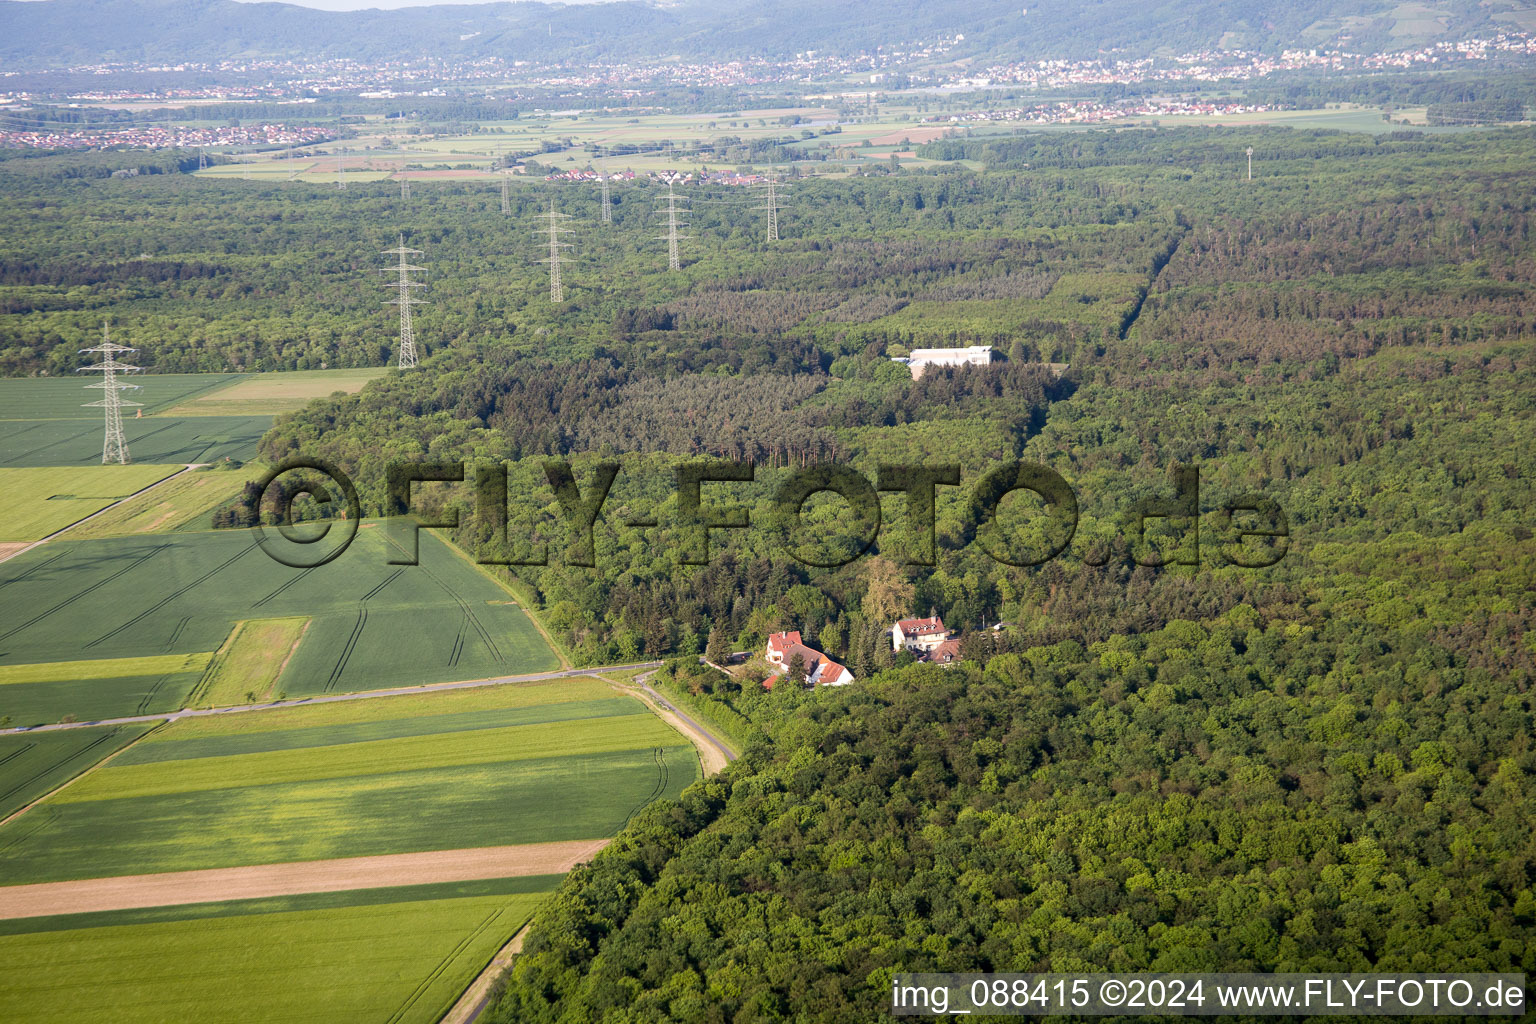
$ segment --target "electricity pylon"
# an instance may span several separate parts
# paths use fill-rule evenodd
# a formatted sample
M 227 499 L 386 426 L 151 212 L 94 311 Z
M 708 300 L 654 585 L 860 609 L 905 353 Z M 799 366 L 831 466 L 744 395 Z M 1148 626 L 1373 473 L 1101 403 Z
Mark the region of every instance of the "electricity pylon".
M 602 174 L 600 178 L 601 184 L 601 219 L 603 223 L 611 223 L 612 218 L 611 214 L 610 193 L 610 189 L 609 180 L 606 174 Z
M 346 187 L 344 176 L 343 160 L 344 148 L 338 148 L 337 153 L 337 166 L 336 189 L 345 191 Z
M 139 367 L 120 363 L 115 358 L 118 354 L 136 352 L 133 348 L 117 345 L 109 340 L 108 324 L 104 321 L 102 344 L 96 347 L 79 350 L 81 354 L 98 353 L 103 357 L 101 363 L 77 368 L 77 372 L 88 371 L 101 371 L 104 379 L 85 387 L 104 390 L 104 399 L 86 404 L 82 407 L 100 407 L 104 409 L 105 426 L 102 463 L 128 464 L 130 460 L 122 425 L 121 408 L 125 406 L 136 407 L 142 404 L 122 399 L 119 392 L 126 390 L 137 390 L 140 386 L 125 383 L 117 379 L 117 374 L 139 371 Z
M 199 165 L 198 170 L 201 171 L 206 170 L 208 166 L 205 149 L 203 146 L 199 146 Z
M 402 201 L 410 200 L 410 180 L 406 177 L 402 176 L 400 179 L 400 197 Z
M 511 215 L 511 209 L 509 187 L 509 174 L 503 169 L 501 184 L 501 211 L 503 215 Z
M 397 255 L 399 259 L 398 268 L 398 279 L 389 286 L 399 290 L 398 298 L 385 300 L 385 304 L 394 304 L 400 306 L 400 344 L 398 364 L 401 371 L 417 367 L 417 353 L 412 324 L 411 305 L 423 304 L 424 300 L 414 298 L 410 290 L 424 285 L 410 280 L 409 275 L 413 270 L 425 272 L 425 268 L 412 265 L 407 262 L 408 255 L 420 255 L 422 251 L 404 247 L 402 234 L 399 246 L 395 249 L 383 251 L 384 255 Z
M 568 219 L 568 215 L 556 212 L 554 208 L 554 200 L 551 199 L 549 212 L 540 216 L 548 221 L 547 235 L 549 255 L 544 261 L 550 266 L 549 289 L 551 302 L 563 302 L 563 285 L 560 267 L 562 263 L 573 262 L 559 252 L 563 248 L 569 248 L 571 243 L 559 241 L 559 233 L 566 230 L 560 223 L 563 219 Z
M 675 194 L 673 182 L 669 180 L 666 198 L 667 204 L 666 212 L 668 220 L 668 232 L 664 237 L 668 242 L 669 270 L 676 271 L 680 269 L 680 260 L 678 243 L 680 238 L 688 238 L 678 234 L 679 223 L 678 218 L 679 211 L 677 207 L 678 198 Z
M 770 243 L 779 241 L 778 218 L 780 207 L 777 197 L 777 184 L 774 170 L 770 167 L 765 185 L 760 187 L 766 187 L 766 197 L 764 205 L 754 208 L 766 212 L 766 240 Z

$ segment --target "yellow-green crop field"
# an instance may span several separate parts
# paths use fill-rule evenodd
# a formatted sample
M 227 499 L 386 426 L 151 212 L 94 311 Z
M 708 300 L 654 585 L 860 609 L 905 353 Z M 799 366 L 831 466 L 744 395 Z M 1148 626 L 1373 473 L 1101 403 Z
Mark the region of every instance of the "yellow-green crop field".
M 203 1024 L 271 1022 L 330 1024 L 345 1021 L 392 1021 L 398 1024 L 435 1024 L 493 954 L 526 921 L 559 880 L 548 876 L 458 886 L 411 886 L 297 898 L 0 922 L 0 955 L 7 967 L 7 982 L 0 986 L 0 1019 L 30 1022 L 74 1022 L 106 1018 L 124 1024 L 190 1020 Z M 108 1015 L 86 1018 L 80 1012 L 84 992 Z
M 370 381 L 388 373 L 384 367 L 277 372 L 247 376 L 234 382 L 229 387 L 206 392 L 167 411 L 165 415 L 184 416 L 227 415 L 275 415 L 300 409 L 314 399 L 340 392 L 350 394 L 358 392 Z
M 0 468 L 0 542 L 24 542 L 40 539 L 93 514 L 121 499 L 181 471 L 181 466 L 149 465 L 96 465 L 84 467 L 50 467 Z

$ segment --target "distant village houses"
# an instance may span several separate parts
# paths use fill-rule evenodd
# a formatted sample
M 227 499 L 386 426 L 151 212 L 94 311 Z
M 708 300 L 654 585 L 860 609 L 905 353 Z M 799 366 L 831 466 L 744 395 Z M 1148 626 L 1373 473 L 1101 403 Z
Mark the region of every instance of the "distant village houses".
M 813 686 L 826 685 L 837 686 L 846 685 L 854 681 L 854 676 L 847 668 L 833 661 L 821 652 L 807 646 L 803 643 L 801 633 L 797 631 L 785 631 L 772 634 L 767 639 L 765 659 L 777 671 L 764 682 L 765 688 L 771 689 L 777 679 L 786 673 L 792 660 L 798 655 L 805 669 L 807 682 Z

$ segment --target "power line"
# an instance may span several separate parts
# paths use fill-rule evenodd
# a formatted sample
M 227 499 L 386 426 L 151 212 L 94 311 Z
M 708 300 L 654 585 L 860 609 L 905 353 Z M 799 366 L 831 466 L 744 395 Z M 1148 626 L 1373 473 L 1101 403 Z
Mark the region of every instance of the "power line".
M 552 197 L 549 212 L 540 216 L 547 221 L 548 256 L 543 262 L 549 263 L 549 292 L 551 301 L 558 303 L 563 301 L 563 285 L 560 267 L 562 263 L 573 262 L 559 252 L 563 248 L 568 248 L 571 244 L 559 240 L 559 234 L 569 229 L 563 227 L 560 222 L 569 216 L 565 214 L 556 212 Z
M 79 350 L 80 354 L 99 353 L 103 357 L 101 363 L 77 368 L 77 372 L 101 371 L 104 376 L 100 382 L 86 385 L 87 388 L 104 390 L 104 397 L 101 401 L 86 403 L 81 407 L 100 407 L 104 409 L 104 437 L 102 463 L 128 464 L 130 460 L 121 420 L 121 408 L 125 406 L 136 407 L 142 404 L 122 399 L 120 392 L 126 390 L 137 390 L 140 386 L 125 383 L 116 379 L 119 372 L 127 373 L 139 371 L 140 367 L 119 363 L 115 357 L 119 354 L 138 351 L 133 348 L 118 345 L 110 341 L 108 325 L 104 320 L 102 344 L 96 347 Z
M 397 248 L 382 252 L 386 255 L 398 255 L 398 279 L 389 286 L 399 289 L 398 297 L 384 302 L 397 305 L 400 309 L 400 333 L 398 367 L 403 370 L 417 367 L 417 353 L 412 322 L 411 305 L 424 304 L 424 300 L 414 298 L 410 289 L 424 286 L 410 280 L 409 275 L 412 271 L 425 272 L 426 268 L 412 265 L 407 262 L 408 255 L 420 255 L 422 251 L 404 247 L 402 234 Z
M 778 218 L 780 207 L 777 196 L 777 184 L 775 171 L 770 166 L 765 185 L 756 187 L 766 187 L 766 197 L 764 205 L 754 208 L 766 212 L 766 240 L 770 243 L 779 241 Z
M 682 236 L 678 235 L 679 222 L 678 217 L 679 211 L 677 205 L 679 198 L 675 193 L 673 182 L 669 180 L 666 196 L 667 207 L 665 211 L 668 221 L 667 235 L 663 236 L 668 242 L 668 255 L 669 269 L 673 271 L 680 270 L 679 240 L 690 236 Z

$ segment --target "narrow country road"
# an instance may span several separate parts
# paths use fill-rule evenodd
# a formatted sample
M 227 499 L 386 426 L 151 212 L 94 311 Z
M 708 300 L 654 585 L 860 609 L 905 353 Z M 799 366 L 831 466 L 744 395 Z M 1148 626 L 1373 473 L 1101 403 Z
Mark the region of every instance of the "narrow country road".
M 675 716 L 704 738 L 712 745 L 718 749 L 727 762 L 735 761 L 737 756 L 717 737 L 702 726 L 689 716 L 678 709 L 646 682 L 654 673 L 655 669 L 635 677 L 634 683 L 654 700 L 659 707 Z

